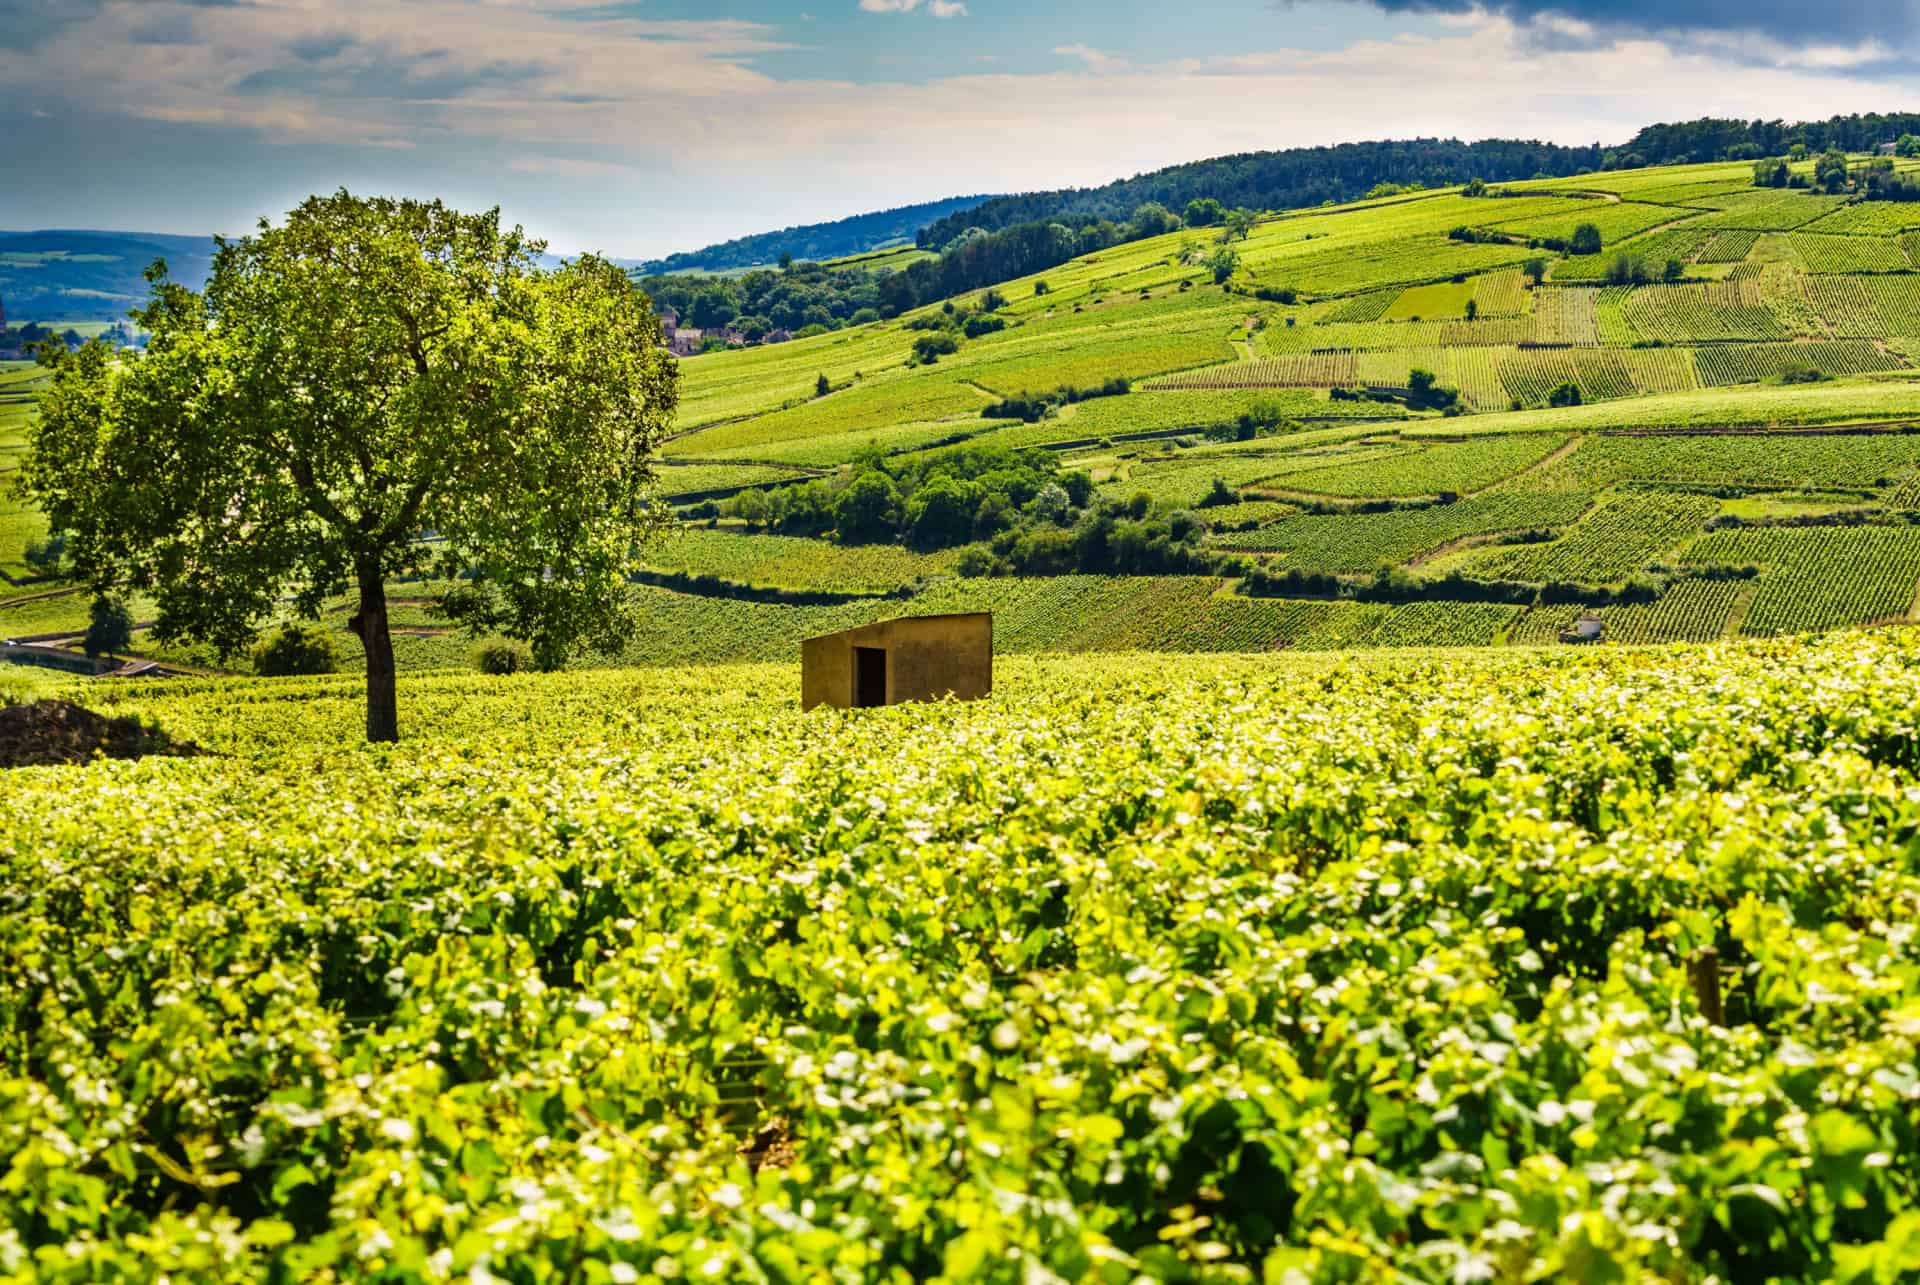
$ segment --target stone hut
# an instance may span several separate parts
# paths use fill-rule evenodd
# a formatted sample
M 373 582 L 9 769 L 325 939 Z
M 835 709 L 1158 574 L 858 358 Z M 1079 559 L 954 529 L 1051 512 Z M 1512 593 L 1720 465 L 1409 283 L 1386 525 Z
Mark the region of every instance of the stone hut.
M 1560 642 L 1571 644 L 1588 644 L 1600 642 L 1604 636 L 1604 621 L 1598 616 L 1592 613 L 1584 613 L 1577 618 L 1572 628 L 1560 633 Z
M 876 707 L 949 698 L 974 701 L 991 695 L 993 678 L 993 618 L 989 612 L 894 619 L 806 640 L 802 645 L 802 702 L 806 710 L 826 705 L 844 709 Z

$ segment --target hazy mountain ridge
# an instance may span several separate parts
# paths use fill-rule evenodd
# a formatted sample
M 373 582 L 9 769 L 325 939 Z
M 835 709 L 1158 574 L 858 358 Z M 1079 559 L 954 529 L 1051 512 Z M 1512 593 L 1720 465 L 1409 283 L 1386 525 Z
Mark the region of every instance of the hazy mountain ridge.
M 698 271 L 718 272 L 777 263 L 786 255 L 802 260 L 827 260 L 867 253 L 896 244 L 911 244 L 923 227 L 996 199 L 990 196 L 974 195 L 898 207 L 819 224 L 805 225 L 744 237 L 637 265 L 645 275 Z
M 0 231 L 0 302 L 9 321 L 103 321 L 120 319 L 149 296 L 144 273 L 156 259 L 165 259 L 174 278 L 197 288 L 202 285 L 211 269 L 213 238 L 130 232 L 52 229 L 33 231 Z

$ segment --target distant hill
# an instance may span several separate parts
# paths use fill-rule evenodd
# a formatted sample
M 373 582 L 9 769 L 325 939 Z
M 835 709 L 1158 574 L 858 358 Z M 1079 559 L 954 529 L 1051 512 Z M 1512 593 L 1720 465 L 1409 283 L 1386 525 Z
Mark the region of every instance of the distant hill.
M 1192 199 L 1213 198 L 1227 205 L 1261 210 L 1290 209 L 1355 199 L 1381 183 L 1451 186 L 1479 177 L 1491 182 L 1545 176 L 1564 177 L 1599 168 L 1605 155 L 1602 147 L 1564 147 L 1548 143 L 1499 140 L 1466 143 L 1458 140 L 1416 139 L 1238 154 L 1179 165 L 1092 188 L 1071 188 L 1001 197 L 930 223 L 916 238 L 923 247 L 941 248 L 971 227 L 992 231 L 1042 220 L 1096 218 L 1126 220 L 1143 204 L 1156 201 L 1179 213 Z
M 1872 113 L 1797 124 L 1707 118 L 1646 126 L 1623 146 L 1566 147 L 1537 141 L 1426 139 L 1358 143 L 1240 154 L 1183 164 L 1092 188 L 1070 188 L 1000 197 L 930 222 L 916 237 L 922 248 L 941 249 L 970 228 L 996 231 L 1017 225 L 1056 219 L 1128 219 L 1141 204 L 1157 201 L 1178 213 L 1192 200 L 1203 198 L 1257 210 L 1291 209 L 1354 200 L 1379 183 L 1446 187 L 1480 178 L 1493 183 L 1537 177 L 1568 177 L 1591 171 L 1746 159 L 1783 154 L 1796 143 L 1816 152 L 1831 147 L 1860 152 L 1920 130 L 1920 115 Z
M 155 259 L 165 259 L 175 279 L 199 289 L 211 270 L 213 238 L 80 230 L 45 230 L 26 232 L 0 232 L 0 304 L 9 323 L 119 320 L 148 297 L 148 288 L 142 274 Z
M 958 212 L 977 207 L 995 198 L 977 195 L 908 206 L 855 216 L 828 223 L 801 226 L 741 238 L 694 251 L 636 265 L 643 275 L 705 271 L 720 272 L 776 263 L 786 254 L 798 260 L 821 261 L 862 254 L 902 244 L 912 244 L 921 229 Z

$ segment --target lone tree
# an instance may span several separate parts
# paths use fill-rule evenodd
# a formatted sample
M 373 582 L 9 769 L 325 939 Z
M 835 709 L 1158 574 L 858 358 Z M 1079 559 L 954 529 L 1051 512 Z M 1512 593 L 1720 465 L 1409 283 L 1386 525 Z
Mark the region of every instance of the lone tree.
M 348 625 L 366 649 L 368 740 L 398 740 L 398 711 L 386 583 L 396 576 L 460 577 L 445 609 L 473 628 L 526 639 L 540 664 L 551 669 L 588 645 L 611 651 L 629 634 L 626 580 L 638 545 L 666 519 L 648 497 L 652 456 L 676 409 L 677 368 L 659 349 L 650 303 L 617 267 L 590 255 L 549 273 L 536 266 L 542 245 L 501 226 L 498 210 L 465 215 L 437 203 L 360 198 L 343 192 L 313 199 L 252 237 L 219 244 L 204 295 L 168 279 L 163 262 L 148 271 L 153 297 L 137 318 L 151 337 L 145 357 L 122 361 L 100 342 L 70 354 L 48 345 L 39 357 L 54 373 L 23 473 L 26 489 L 69 536 L 74 567 L 101 591 L 133 587 L 155 598 L 159 638 L 205 640 L 227 655 L 242 651 L 289 597 L 297 615 L 314 620 L 329 599 L 355 589 L 359 603 Z

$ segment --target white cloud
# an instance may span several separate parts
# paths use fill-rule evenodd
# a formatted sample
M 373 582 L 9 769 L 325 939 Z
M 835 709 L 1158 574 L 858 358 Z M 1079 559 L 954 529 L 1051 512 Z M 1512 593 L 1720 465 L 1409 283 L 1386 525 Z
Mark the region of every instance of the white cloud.
M 1131 65 L 1128 60 L 1082 43 L 1054 47 L 1053 53 L 1082 61 L 1091 69 L 1097 71 L 1114 71 L 1124 69 Z
M 859 0 L 859 6 L 863 11 L 875 13 L 908 13 L 918 11 L 923 0 Z M 968 6 L 960 0 L 928 0 L 927 10 L 934 18 L 945 19 L 969 16 Z
M 1086 185 L 1207 155 L 1387 137 L 1538 137 L 1562 143 L 1621 142 L 1644 123 L 1708 115 L 1800 119 L 1896 107 L 1912 98 L 1910 83 L 1849 67 L 1846 51 L 1783 67 L 1759 64 L 1736 49 L 1679 51 L 1650 39 L 1545 50 L 1512 22 L 1484 17 L 1425 37 L 1364 42 L 1331 51 L 1271 47 L 1218 58 L 1130 64 L 1090 45 L 1060 45 L 1057 70 L 1017 75 L 956 57 L 954 74 L 915 84 L 777 79 L 753 66 L 753 56 L 783 47 L 775 30 L 743 22 L 651 22 L 583 14 L 577 0 L 416 0 L 403 8 L 341 0 L 270 0 L 217 8 L 144 0 L 109 6 L 28 54 L 0 50 L 0 88 L 66 122 L 100 118 L 103 103 L 135 120 L 290 144 L 286 186 L 314 192 L 359 179 L 343 149 L 363 157 L 401 148 L 419 180 L 490 201 L 521 191 L 513 213 L 563 246 L 638 255 L 688 248 L 740 234 L 960 193 Z M 62 173 L 60 138 L 21 130 L 13 142 L 44 194 Z M 194 24 L 191 44 L 138 45 L 133 11 L 174 14 Z M 144 196 L 157 223 L 188 197 L 159 190 Z M 899 12 L 933 11 L 929 0 L 870 0 Z M 30 196 L 0 192 L 0 219 Z M 262 206 L 249 205 L 225 226 L 240 226 Z

